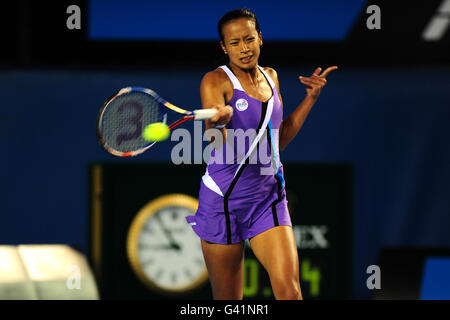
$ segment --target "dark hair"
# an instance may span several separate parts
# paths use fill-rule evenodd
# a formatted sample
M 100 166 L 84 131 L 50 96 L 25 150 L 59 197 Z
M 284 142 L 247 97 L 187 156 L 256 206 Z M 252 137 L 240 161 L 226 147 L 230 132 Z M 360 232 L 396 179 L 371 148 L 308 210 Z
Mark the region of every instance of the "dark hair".
M 241 18 L 246 18 L 252 21 L 254 21 L 256 30 L 259 34 L 260 30 L 260 27 L 257 19 L 255 14 L 249 10 L 247 9 L 236 9 L 226 13 L 219 21 L 218 24 L 218 30 L 219 36 L 221 41 L 224 41 L 224 37 L 222 31 L 223 26 L 229 21 Z

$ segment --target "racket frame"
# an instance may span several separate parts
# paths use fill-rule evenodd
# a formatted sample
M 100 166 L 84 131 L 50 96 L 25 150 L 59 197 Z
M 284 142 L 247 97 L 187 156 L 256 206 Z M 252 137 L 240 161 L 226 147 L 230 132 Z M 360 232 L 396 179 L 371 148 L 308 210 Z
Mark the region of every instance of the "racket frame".
M 169 125 L 169 130 L 171 130 L 175 127 L 189 120 L 199 120 L 208 119 L 214 116 L 217 110 L 213 109 L 202 109 L 191 111 L 186 110 L 176 106 L 165 100 L 154 91 L 150 89 L 142 87 L 130 87 L 121 88 L 119 91 L 112 95 L 105 101 L 100 110 L 97 117 L 97 138 L 104 150 L 113 155 L 119 157 L 132 157 L 141 154 L 153 146 L 157 142 L 151 142 L 143 147 L 133 151 L 123 152 L 116 150 L 107 144 L 103 136 L 101 127 L 102 125 L 103 114 L 111 102 L 121 95 L 134 91 L 142 92 L 151 96 L 160 104 L 173 111 L 185 116 Z M 167 125 L 167 112 L 163 112 L 162 122 Z

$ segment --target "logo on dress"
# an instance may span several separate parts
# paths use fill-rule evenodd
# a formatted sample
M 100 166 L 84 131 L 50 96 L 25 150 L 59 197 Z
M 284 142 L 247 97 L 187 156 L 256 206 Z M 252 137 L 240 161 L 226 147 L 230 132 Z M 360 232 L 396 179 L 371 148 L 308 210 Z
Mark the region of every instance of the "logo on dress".
M 248 103 L 247 100 L 241 98 L 237 100 L 236 105 L 237 110 L 241 111 L 245 111 L 248 107 Z

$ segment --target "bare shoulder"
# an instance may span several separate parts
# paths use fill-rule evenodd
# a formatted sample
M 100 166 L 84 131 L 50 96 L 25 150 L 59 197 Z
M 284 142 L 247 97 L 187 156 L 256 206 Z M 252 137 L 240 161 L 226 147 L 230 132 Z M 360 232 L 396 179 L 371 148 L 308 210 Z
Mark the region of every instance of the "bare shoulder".
M 263 67 L 264 71 L 271 77 L 275 84 L 278 92 L 278 94 L 280 98 L 281 103 L 283 104 L 281 96 L 279 82 L 277 73 L 275 70 L 275 69 L 268 67 Z
M 272 68 L 268 67 L 263 67 L 264 71 L 268 74 L 277 85 L 278 87 L 278 76 L 276 70 Z
M 202 99 L 204 105 L 216 104 L 223 104 L 230 100 L 233 95 L 233 85 L 225 72 L 220 67 L 205 74 L 201 82 L 200 88 L 200 92 Z
M 231 88 L 232 86 L 231 82 L 229 79 L 226 73 L 221 68 L 217 68 L 217 69 L 207 72 L 204 76 L 202 80 L 201 85 L 203 87 L 214 87 L 218 89 L 220 88 L 225 89 L 231 84 Z

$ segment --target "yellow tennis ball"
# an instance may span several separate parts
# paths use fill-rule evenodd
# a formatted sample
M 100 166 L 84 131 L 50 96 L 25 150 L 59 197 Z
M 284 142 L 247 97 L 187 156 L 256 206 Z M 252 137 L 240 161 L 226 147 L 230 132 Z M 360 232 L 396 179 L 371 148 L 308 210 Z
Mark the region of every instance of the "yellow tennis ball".
M 156 142 L 165 140 L 169 137 L 170 133 L 169 127 L 165 124 L 161 122 L 156 122 L 158 123 L 153 123 L 145 127 L 145 128 L 142 135 L 143 139 L 150 142 Z

